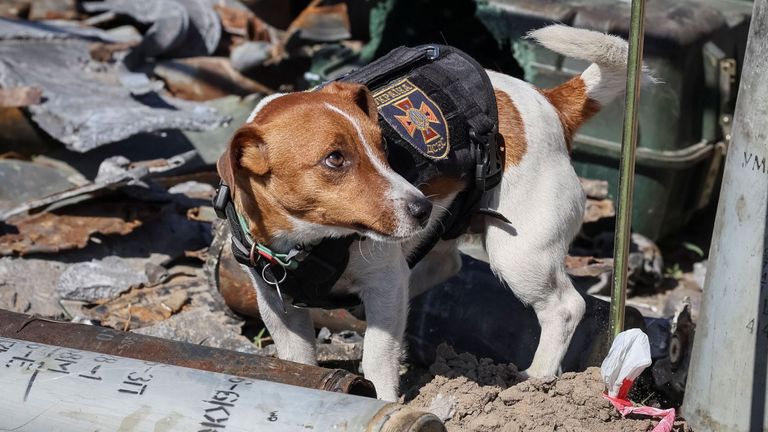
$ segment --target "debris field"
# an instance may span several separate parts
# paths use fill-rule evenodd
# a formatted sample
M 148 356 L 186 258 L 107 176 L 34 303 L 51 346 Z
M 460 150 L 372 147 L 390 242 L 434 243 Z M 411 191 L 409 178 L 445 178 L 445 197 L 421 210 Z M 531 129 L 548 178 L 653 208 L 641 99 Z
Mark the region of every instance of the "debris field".
M 260 355 L 275 356 L 275 349 L 260 319 L 251 283 L 232 257 L 227 225 L 217 220 L 210 201 L 219 182 L 214 165 L 235 130 L 263 97 L 278 91 L 303 90 L 327 77 L 323 71 L 349 69 L 370 60 L 359 26 L 360 2 L 267 2 L 224 0 L 108 0 L 99 2 L 53 1 L 40 2 L 2 1 L 0 9 L 0 309 Z M 538 339 L 535 316 L 499 285 L 485 265 L 467 258 L 463 274 L 413 301 L 408 328 L 407 372 L 403 372 L 404 403 L 438 414 L 450 431 L 647 431 L 656 423 L 644 418 L 623 419 L 601 395 L 605 389 L 597 368 L 605 343 L 615 208 L 605 181 L 582 179 L 588 200 L 582 228 L 567 260 L 568 271 L 588 302 L 587 318 L 578 331 L 561 378 L 524 380 L 514 363 L 524 370 Z M 630 258 L 630 292 L 628 326 L 646 329 L 651 340 L 654 364 L 643 377 L 642 395 L 661 407 L 679 405 L 706 266 L 704 257 L 678 246 L 663 249 L 647 238 L 635 233 Z M 320 365 L 359 372 L 366 323 L 361 310 L 314 311 Z M 475 301 L 478 308 L 500 303 L 510 307 L 497 313 L 515 316 L 516 334 L 503 333 L 508 321 L 488 326 L 477 320 L 493 320 L 493 313 L 460 322 L 439 321 L 459 301 Z M 669 346 L 674 341 L 683 347 L 681 356 L 671 356 Z M 683 421 L 675 423 L 675 431 L 690 431 Z M 668 250 L 679 267 L 665 263 Z M 487 293 L 464 298 L 469 289 Z

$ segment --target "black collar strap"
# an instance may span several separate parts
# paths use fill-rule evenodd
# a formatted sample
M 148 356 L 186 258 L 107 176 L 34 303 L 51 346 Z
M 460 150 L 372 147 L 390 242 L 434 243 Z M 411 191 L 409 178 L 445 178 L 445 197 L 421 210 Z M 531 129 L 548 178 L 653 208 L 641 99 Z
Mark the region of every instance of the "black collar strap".
M 230 196 L 229 187 L 222 181 L 213 199 L 213 205 L 217 216 L 228 221 L 232 235 L 232 249 L 235 259 L 241 264 L 255 269 L 258 276 L 277 290 L 280 297 L 286 296 L 283 301 L 297 307 L 314 307 L 330 309 L 354 307 L 361 303 L 359 296 L 350 294 L 341 296 L 332 294 L 331 290 L 346 268 L 349 260 L 349 247 L 358 237 L 354 235 L 341 238 L 325 239 L 315 246 L 298 245 L 286 255 L 277 255 L 265 246 L 251 241 L 250 235 L 241 222 Z

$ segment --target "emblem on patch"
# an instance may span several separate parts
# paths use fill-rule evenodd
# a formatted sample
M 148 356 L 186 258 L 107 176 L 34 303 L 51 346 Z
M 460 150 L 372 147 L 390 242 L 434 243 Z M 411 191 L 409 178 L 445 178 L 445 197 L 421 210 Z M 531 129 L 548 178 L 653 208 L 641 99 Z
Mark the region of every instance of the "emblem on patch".
M 408 78 L 377 91 L 373 96 L 380 115 L 396 130 L 401 137 L 424 155 L 433 159 L 441 159 L 447 156 L 450 149 L 449 138 L 447 123 L 439 107 L 423 91 L 408 80 Z

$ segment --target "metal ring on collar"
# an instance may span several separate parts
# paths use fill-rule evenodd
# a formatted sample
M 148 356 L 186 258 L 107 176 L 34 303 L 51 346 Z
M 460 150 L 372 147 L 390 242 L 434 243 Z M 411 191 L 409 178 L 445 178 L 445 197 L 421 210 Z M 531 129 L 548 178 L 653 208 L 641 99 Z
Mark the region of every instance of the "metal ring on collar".
M 268 284 L 276 286 L 284 282 L 287 277 L 287 271 L 285 268 L 279 267 L 283 269 L 284 273 L 281 279 L 278 282 L 276 279 L 272 281 L 269 281 L 266 276 L 266 270 L 271 267 L 273 266 L 270 262 L 263 267 L 261 274 L 263 280 Z M 273 276 L 274 278 L 274 273 Z

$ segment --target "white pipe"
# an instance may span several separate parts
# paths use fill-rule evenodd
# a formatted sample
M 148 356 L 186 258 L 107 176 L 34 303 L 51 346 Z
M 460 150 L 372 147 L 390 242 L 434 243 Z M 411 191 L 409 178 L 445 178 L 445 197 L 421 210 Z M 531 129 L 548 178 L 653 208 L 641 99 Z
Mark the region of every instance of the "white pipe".
M 728 152 L 713 238 L 700 318 L 696 331 L 683 408 L 683 413 L 695 431 L 768 431 L 766 411 L 766 377 L 768 369 L 768 245 L 766 232 L 768 192 L 768 57 L 768 0 L 755 0 L 749 38 L 738 97 L 731 143 Z
M 434 415 L 415 412 L 399 405 L 368 398 L 310 389 L 210 372 L 0 337 L 0 430 L 56 432 L 105 431 L 161 431 L 240 432 L 251 431 L 290 432 L 309 430 L 314 431 L 374 431 L 397 430 L 420 431 L 444 431 L 442 424 Z

